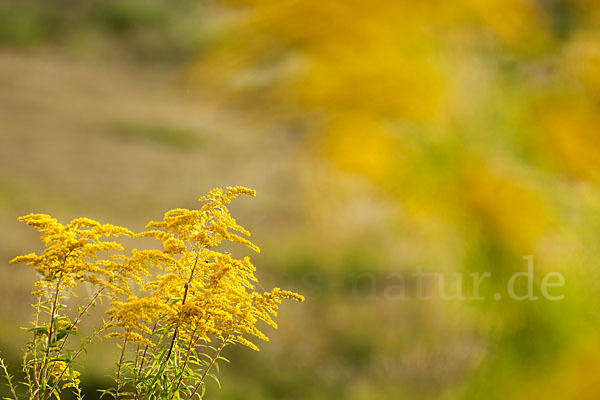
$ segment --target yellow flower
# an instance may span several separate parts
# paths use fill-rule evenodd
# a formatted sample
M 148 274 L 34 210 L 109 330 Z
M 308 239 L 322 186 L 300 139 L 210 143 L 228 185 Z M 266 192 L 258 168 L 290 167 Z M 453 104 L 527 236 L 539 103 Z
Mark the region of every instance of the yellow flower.
M 143 266 L 145 274 L 152 265 L 165 272 L 141 284 L 142 297 L 131 296 L 126 301 L 115 301 L 109 313 L 113 318 L 112 326 L 122 328 L 123 332 L 118 335 L 138 343 L 148 343 L 154 331 L 163 327 L 176 328 L 179 335 L 187 340 L 202 339 L 209 342 L 211 337 L 226 338 L 254 349 L 259 349 L 241 335 L 248 334 L 263 340 L 269 340 L 256 326 L 259 319 L 276 328 L 273 318 L 282 298 L 304 300 L 300 295 L 279 289 L 260 295 L 254 291 L 254 284 L 258 281 L 254 274 L 255 268 L 248 257 L 238 259 L 214 249 L 224 242 L 235 242 L 240 243 L 258 252 L 259 248 L 246 238 L 251 233 L 235 222 L 226 205 L 241 195 L 255 196 L 255 191 L 242 187 L 229 187 L 224 190 L 214 189 L 199 199 L 203 204 L 199 209 L 191 210 L 178 208 L 166 212 L 162 221 L 152 221 L 147 226 L 147 231 L 137 234 L 136 237 L 153 237 L 162 243 L 164 249 L 134 251 L 132 257 L 124 264 Z
M 52 282 L 60 279 L 60 287 L 70 287 L 75 285 L 77 281 L 85 281 L 109 288 L 118 292 L 125 292 L 129 290 L 126 279 L 136 271 L 130 271 L 118 255 L 114 255 L 104 260 L 98 258 L 99 253 L 124 249 L 118 242 L 106 240 L 102 237 L 123 235 L 134 236 L 132 232 L 124 228 L 108 224 L 104 225 L 87 218 L 78 218 L 65 225 L 59 223 L 56 219 L 44 214 L 29 214 L 18 219 L 44 233 L 40 237 L 47 247 L 40 256 L 33 253 L 23 256 L 16 257 L 9 262 L 14 263 L 23 262 L 34 266 L 42 277 L 42 281 Z M 40 281 L 39 286 L 43 286 Z

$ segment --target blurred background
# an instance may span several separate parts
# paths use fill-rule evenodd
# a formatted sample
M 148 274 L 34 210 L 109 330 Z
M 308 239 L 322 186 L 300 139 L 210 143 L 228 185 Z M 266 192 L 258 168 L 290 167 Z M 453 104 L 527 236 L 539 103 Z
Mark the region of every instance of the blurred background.
M 598 334 L 600 291 L 600 3 L 593 0 L 335 0 L 223 1 L 159 0 L 11 0 L 0 2 L 0 356 L 18 367 L 27 324 L 32 315 L 30 291 L 35 277 L 27 266 L 7 264 L 14 256 L 42 249 L 36 232 L 16 220 L 29 212 L 49 213 L 64 223 L 80 215 L 142 231 L 147 220 L 159 218 L 168 208 L 195 207 L 197 198 L 213 187 L 243 185 L 256 189 L 259 197 L 232 203 L 233 216 L 250 231 L 263 253 L 252 256 L 265 287 L 279 286 L 301 291 L 308 301 L 283 306 L 277 331 L 267 330 L 272 342 L 263 344 L 259 354 L 245 348 L 227 350 L 231 364 L 221 366 L 222 389 L 209 385 L 206 399 L 531 399 L 599 399 L 600 341 Z M 535 294 L 547 272 L 561 272 L 566 284 L 550 292 L 565 296 L 561 301 L 496 299 L 491 294 L 505 293 L 508 276 L 527 269 L 527 255 L 533 255 Z M 457 276 L 488 272 L 493 276 L 481 284 L 481 300 L 443 299 L 434 280 L 427 280 L 423 291 L 431 300 L 418 299 L 417 271 Z M 96 388 L 111 384 L 106 375 L 115 358 L 97 345 L 82 368 L 85 396 L 93 400 Z M 470 281 L 462 282 L 465 296 L 473 295 Z M 454 279 L 448 279 L 446 293 L 456 291 Z

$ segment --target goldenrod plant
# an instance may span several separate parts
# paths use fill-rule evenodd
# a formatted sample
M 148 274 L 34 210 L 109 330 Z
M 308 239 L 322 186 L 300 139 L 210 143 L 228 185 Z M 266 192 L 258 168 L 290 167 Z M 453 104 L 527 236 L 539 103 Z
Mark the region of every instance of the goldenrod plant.
M 219 251 L 218 246 L 224 242 L 237 242 L 259 253 L 259 248 L 247 239 L 251 233 L 235 222 L 227 207 L 232 200 L 242 195 L 255 196 L 255 191 L 242 187 L 228 187 L 224 190 L 214 189 L 199 199 L 203 205 L 197 210 L 177 209 L 168 211 L 162 220 L 149 222 L 144 232 L 136 233 L 122 227 L 102 224 L 86 218 L 78 218 L 65 225 L 45 214 L 30 214 L 19 219 L 38 230 L 46 247 L 42 254 L 30 254 L 14 258 L 11 263 L 23 262 L 35 267 L 39 275 L 33 295 L 35 312 L 30 340 L 26 347 L 22 367 L 25 392 L 14 381 L 5 365 L 1 363 L 10 390 L 15 400 L 23 398 L 39 400 L 60 399 L 62 391 L 71 390 L 79 400 L 83 397 L 75 363 L 93 340 L 101 336 L 116 337 L 120 341 L 113 388 L 102 390 L 102 395 L 118 399 L 190 399 L 204 397 L 206 377 L 218 380 L 213 371 L 218 371 L 218 360 L 228 361 L 221 354 L 225 346 L 237 343 L 258 351 L 257 345 L 247 338 L 269 339 L 256 325 L 259 320 L 276 328 L 273 318 L 282 299 L 304 300 L 301 295 L 277 288 L 261 294 L 254 290 L 255 285 L 261 286 L 254 274 L 255 269 L 248 257 L 237 259 L 228 253 Z M 79 324 L 102 299 L 109 300 L 111 306 L 101 324 L 84 336 L 79 336 Z M 162 249 L 135 249 L 128 253 L 116 239 L 121 236 L 136 238 L 154 238 L 160 242 Z M 80 283 L 92 284 L 95 291 L 85 304 L 73 307 L 73 290 Z M 74 336 L 81 337 L 76 346 Z

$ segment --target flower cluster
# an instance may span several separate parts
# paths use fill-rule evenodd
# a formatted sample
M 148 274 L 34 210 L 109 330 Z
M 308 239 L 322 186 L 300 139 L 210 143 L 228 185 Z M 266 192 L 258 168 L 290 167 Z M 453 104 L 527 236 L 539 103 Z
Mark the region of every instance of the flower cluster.
M 223 242 L 237 242 L 259 253 L 260 249 L 246 238 L 251 233 L 235 222 L 226 205 L 241 195 L 255 196 L 255 191 L 242 187 L 226 188 L 226 190 L 214 189 L 198 200 L 204 203 L 198 210 L 177 209 L 167 212 L 162 221 L 152 221 L 147 226 L 148 230 L 135 236 L 142 237 L 153 237 L 162 243 L 163 251 L 135 251 L 131 264 L 153 264 L 163 269 L 164 273 L 145 283 L 142 289 L 146 297 L 131 296 L 126 301 L 113 303 L 114 307 L 108 312 L 114 316 L 113 326 L 124 328 L 123 336 L 145 344 L 150 340 L 143 335 L 152 335 L 157 319 L 166 326 L 175 326 L 182 337 L 198 337 L 210 342 L 210 336 L 235 341 L 257 350 L 256 346 L 241 335 L 248 334 L 264 340 L 269 340 L 255 325 L 261 320 L 275 327 L 272 318 L 282 298 L 290 298 L 302 301 L 302 296 L 277 289 L 262 295 L 253 290 L 257 279 L 254 274 L 255 268 L 248 257 L 238 260 L 227 254 L 213 250 Z
M 239 196 L 255 196 L 255 191 L 242 187 L 229 187 L 224 190 L 214 189 L 199 199 L 202 204 L 198 210 L 176 209 L 168 211 L 161 220 L 149 222 L 145 231 L 136 234 L 123 227 L 102 224 L 86 218 L 75 219 L 65 226 L 45 214 L 30 214 L 19 219 L 43 232 L 41 239 L 47 247 L 41 255 L 31 254 L 14 258 L 11 263 L 24 262 L 35 267 L 41 277 L 34 293 L 38 298 L 32 341 L 25 356 L 24 370 L 28 379 L 31 398 L 46 400 L 54 396 L 59 397 L 62 389 L 70 387 L 80 396 L 78 372 L 73 369 L 73 361 L 91 340 L 99 335 L 118 337 L 123 340 L 114 389 L 108 389 L 104 392 L 114 397 L 141 399 L 192 397 L 203 385 L 203 381 L 227 344 L 236 343 L 259 350 L 246 336 L 269 340 L 257 325 L 260 320 L 276 328 L 274 317 L 283 298 L 304 301 L 301 295 L 277 288 L 261 295 L 254 290 L 257 280 L 254 267 L 248 257 L 238 259 L 216 248 L 224 242 L 237 243 L 259 252 L 259 248 L 248 239 L 251 234 L 234 220 L 226 205 Z M 70 335 L 78 330 L 78 324 L 100 296 L 110 298 L 109 319 L 96 329 L 75 354 L 66 348 Z M 79 314 L 73 319 L 67 314 L 64 293 L 79 282 L 87 282 L 98 289 L 86 307 L 78 307 Z M 133 249 L 128 255 L 121 244 L 105 237 L 122 235 L 137 238 L 151 238 L 159 241 L 162 249 Z M 215 340 L 221 343 L 212 355 L 197 352 L 199 348 Z M 47 323 L 39 320 L 44 311 L 50 316 Z M 126 384 L 131 391 L 122 391 Z M 127 351 L 129 343 L 135 346 Z
M 123 246 L 117 242 L 104 240 L 104 237 L 124 235 L 133 236 L 132 232 L 125 228 L 108 224 L 103 225 L 88 218 L 81 218 L 75 219 L 65 226 L 46 214 L 30 214 L 19 219 L 43 233 L 40 239 L 47 246 L 41 255 L 33 253 L 16 257 L 9 262 L 14 263 L 23 262 L 34 266 L 41 277 L 38 286 L 47 287 L 47 282 L 54 282 L 60 279 L 62 288 L 72 287 L 78 282 L 87 282 L 107 288 L 116 293 L 124 293 L 129 291 L 128 278 L 140 279 L 137 271 L 129 269 L 126 263 L 121 262 L 123 256 L 113 255 L 106 259 L 98 259 L 98 253 L 116 250 L 123 251 Z

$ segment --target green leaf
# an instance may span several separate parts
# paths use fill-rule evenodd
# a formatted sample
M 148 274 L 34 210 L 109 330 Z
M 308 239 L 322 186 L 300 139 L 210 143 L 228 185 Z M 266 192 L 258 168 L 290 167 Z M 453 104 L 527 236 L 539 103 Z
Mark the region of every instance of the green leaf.
M 210 377 L 218 384 L 219 388 L 221 388 L 221 384 L 218 378 L 215 374 L 210 373 L 206 375 Z
M 226 358 L 222 356 L 220 356 L 216 358 L 218 359 L 216 360 L 223 360 L 228 363 L 230 363 L 230 361 Z
M 48 328 L 44 326 L 38 326 L 40 327 L 36 327 L 28 329 L 27 328 L 27 332 L 35 332 L 37 336 L 37 334 L 42 333 L 47 336 L 49 332 L 48 333 Z
M 100 397 L 99 397 L 100 399 L 104 397 L 106 395 L 113 396 L 114 398 L 115 394 L 115 389 L 113 388 L 110 388 L 106 389 L 98 389 L 97 391 L 101 393 Z

